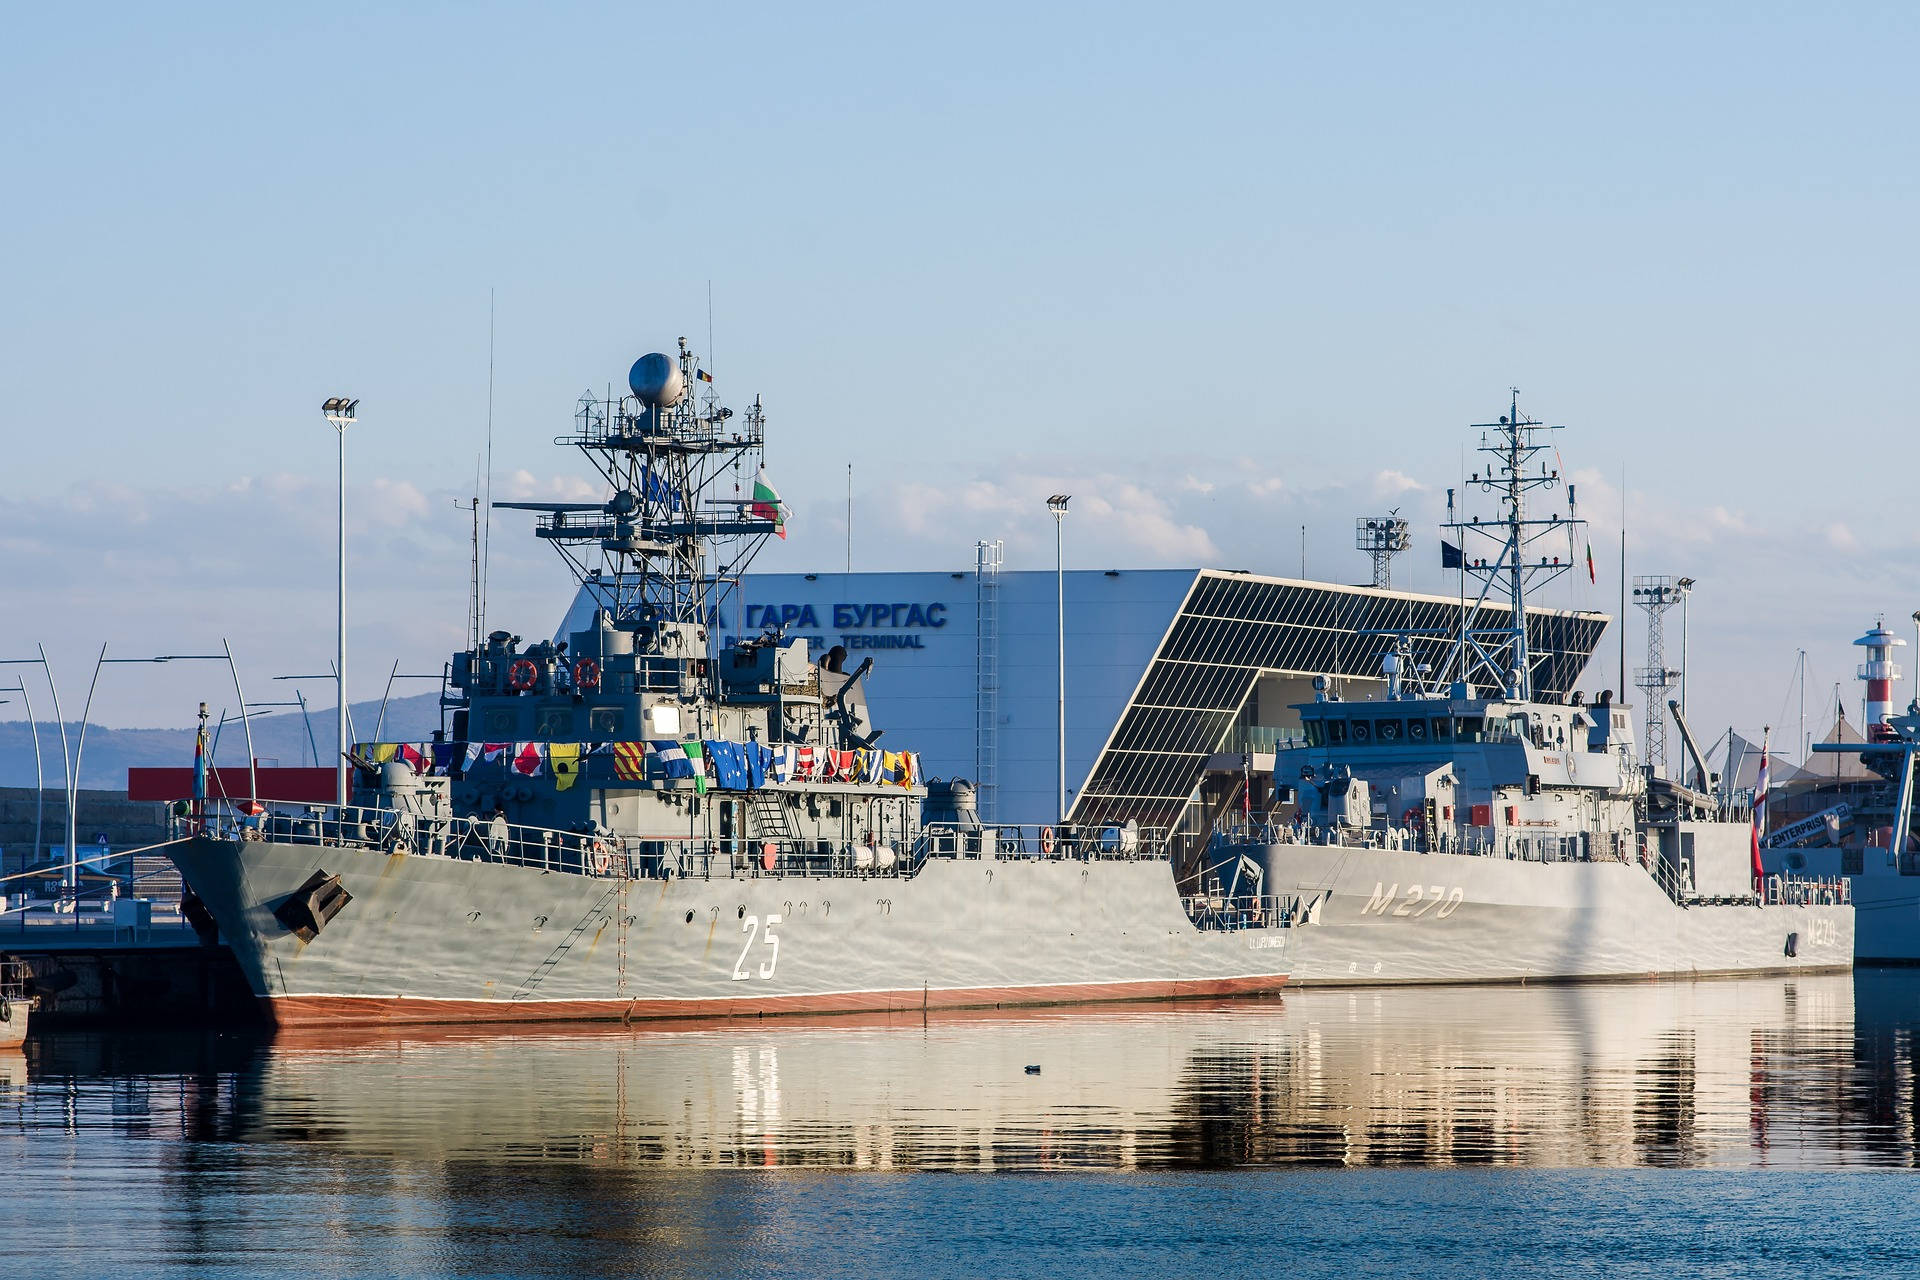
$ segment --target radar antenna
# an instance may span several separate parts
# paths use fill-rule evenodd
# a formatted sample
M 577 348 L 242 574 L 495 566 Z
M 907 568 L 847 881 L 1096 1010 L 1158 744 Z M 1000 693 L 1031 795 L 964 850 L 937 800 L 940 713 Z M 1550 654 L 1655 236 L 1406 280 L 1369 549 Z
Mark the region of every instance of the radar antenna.
M 758 476 L 764 453 L 764 414 L 758 401 L 738 420 L 711 390 L 713 379 L 681 337 L 675 357 L 655 352 L 636 361 L 629 374 L 630 395 L 581 396 L 572 432 L 554 441 L 579 447 L 612 490 L 606 502 L 497 502 L 492 506 L 541 512 L 534 533 L 553 545 L 614 627 L 645 639 L 673 624 L 705 629 L 742 570 L 785 517 L 778 504 L 741 496 L 737 477 L 730 496 L 718 492 L 728 472 Z M 705 383 L 705 394 L 689 393 Z

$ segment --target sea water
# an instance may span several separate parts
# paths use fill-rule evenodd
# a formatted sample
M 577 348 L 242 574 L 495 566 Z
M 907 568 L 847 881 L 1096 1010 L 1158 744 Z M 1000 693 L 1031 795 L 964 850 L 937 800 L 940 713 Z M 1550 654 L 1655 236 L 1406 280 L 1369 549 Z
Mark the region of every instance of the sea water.
M 441 1029 L 295 1034 L 44 1032 L 0 1064 L 0 1276 L 1132 1275 L 1920 1275 L 1920 1183 L 1904 1173 L 1920 1159 L 1920 971 L 1865 970 L 1853 975 L 1670 983 L 1298 992 L 1262 1001 L 619 1028 Z

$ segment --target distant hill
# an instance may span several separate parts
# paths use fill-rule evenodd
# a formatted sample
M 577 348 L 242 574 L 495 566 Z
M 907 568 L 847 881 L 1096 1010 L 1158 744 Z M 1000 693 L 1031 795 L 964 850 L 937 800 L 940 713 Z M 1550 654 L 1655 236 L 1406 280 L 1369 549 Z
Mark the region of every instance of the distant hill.
M 111 729 L 94 723 L 87 730 L 80 780 L 82 788 L 124 790 L 129 766 L 190 766 L 193 757 L 193 726 L 176 729 Z M 305 719 L 296 711 L 253 719 L 254 752 L 261 761 L 296 767 L 315 762 Z M 426 741 L 441 724 L 437 691 L 389 701 L 380 737 L 387 741 Z M 32 787 L 35 780 L 33 738 L 26 721 L 0 722 L 0 786 Z M 52 722 L 39 724 L 43 769 L 48 787 L 65 785 L 60 732 Z M 309 714 L 320 766 L 331 766 L 334 746 L 334 707 L 313 707 Z M 245 766 L 245 733 L 237 722 L 227 724 L 217 743 L 217 762 L 223 765 Z M 362 740 L 372 739 L 381 704 L 374 701 L 349 705 L 354 732 Z M 79 723 L 66 725 L 69 747 L 78 747 Z

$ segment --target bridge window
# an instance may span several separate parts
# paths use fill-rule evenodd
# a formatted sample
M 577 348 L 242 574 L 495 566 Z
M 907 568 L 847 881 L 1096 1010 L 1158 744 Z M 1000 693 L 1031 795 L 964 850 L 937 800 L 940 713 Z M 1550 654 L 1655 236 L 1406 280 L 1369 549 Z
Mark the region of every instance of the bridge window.
M 567 740 L 574 737 L 572 708 L 570 704 L 544 705 L 538 711 L 534 733 L 535 738 L 545 740 Z

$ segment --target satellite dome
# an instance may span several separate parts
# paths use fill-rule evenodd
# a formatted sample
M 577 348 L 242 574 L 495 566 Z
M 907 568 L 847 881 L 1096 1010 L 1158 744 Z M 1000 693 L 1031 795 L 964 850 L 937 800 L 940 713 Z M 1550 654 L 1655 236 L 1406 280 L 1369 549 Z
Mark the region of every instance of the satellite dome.
M 629 386 L 636 398 L 650 407 L 669 408 L 679 403 L 685 393 L 685 383 L 677 363 L 666 354 L 652 353 L 642 357 L 633 364 L 629 374 Z

